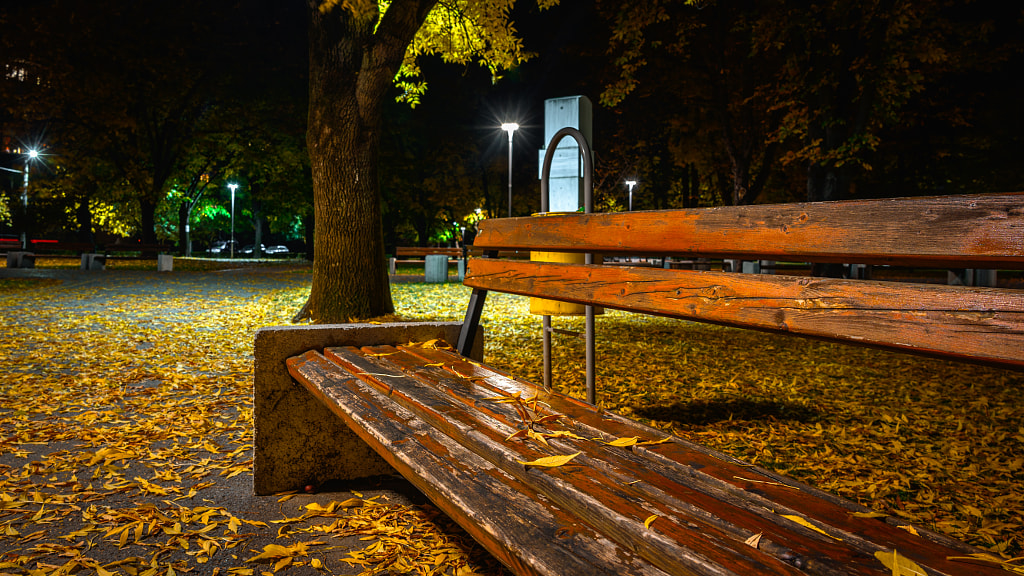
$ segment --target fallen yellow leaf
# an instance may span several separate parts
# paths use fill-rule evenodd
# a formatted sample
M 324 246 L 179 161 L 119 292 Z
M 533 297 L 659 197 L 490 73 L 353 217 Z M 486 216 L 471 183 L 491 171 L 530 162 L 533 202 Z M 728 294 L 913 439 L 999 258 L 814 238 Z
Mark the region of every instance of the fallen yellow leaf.
M 911 560 L 898 554 L 895 549 L 891 552 L 879 551 L 875 553 L 875 557 L 887 568 L 891 570 L 893 576 L 926 576 L 927 573 L 918 565 Z
M 634 437 L 619 438 L 610 442 L 605 442 L 606 445 L 618 447 L 628 447 L 633 446 L 637 444 L 640 438 L 634 436 Z
M 783 514 L 781 516 L 791 520 L 801 525 L 811 529 L 824 535 L 835 540 L 840 541 L 841 539 L 831 535 L 811 523 L 807 520 L 797 515 L 789 515 Z
M 569 462 L 582 453 L 578 452 L 570 455 L 550 456 L 537 459 L 529 462 L 516 461 L 528 467 L 533 466 L 550 468 L 562 466 Z

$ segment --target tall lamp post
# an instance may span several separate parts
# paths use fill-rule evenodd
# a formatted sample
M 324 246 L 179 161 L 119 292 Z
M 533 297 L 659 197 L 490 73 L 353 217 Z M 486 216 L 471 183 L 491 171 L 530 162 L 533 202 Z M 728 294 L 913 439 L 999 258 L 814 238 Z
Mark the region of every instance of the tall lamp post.
M 235 245 L 234 234 L 234 214 L 235 196 L 235 192 L 239 185 L 235 183 L 229 183 L 228 186 L 231 191 L 231 217 L 230 258 L 234 259 L 234 249 Z
M 29 188 L 30 166 L 32 160 L 38 158 L 39 154 L 37 150 L 32 149 L 27 152 L 27 157 L 24 164 L 24 173 L 22 195 L 22 227 L 21 236 L 22 248 L 28 250 L 28 236 L 27 232 L 28 222 L 28 196 Z
M 520 126 L 516 123 L 504 123 L 500 126 L 502 130 L 507 132 L 508 136 L 508 217 L 512 217 L 512 173 L 513 151 L 513 134 Z
M 626 180 L 625 183 L 628 188 L 628 201 L 629 211 L 632 211 L 632 192 L 634 187 L 638 182 L 634 180 Z

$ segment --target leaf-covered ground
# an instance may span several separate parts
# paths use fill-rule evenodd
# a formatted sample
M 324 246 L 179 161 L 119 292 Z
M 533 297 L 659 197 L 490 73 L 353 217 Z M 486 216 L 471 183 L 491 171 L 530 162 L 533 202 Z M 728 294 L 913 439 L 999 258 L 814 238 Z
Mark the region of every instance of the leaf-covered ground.
M 57 274 L 51 279 L 0 279 L 0 574 L 196 574 L 497 573 L 501 569 L 445 518 L 400 482 L 323 488 L 317 493 L 258 498 L 250 496 L 252 338 L 258 326 L 285 324 L 308 293 L 308 270 L 287 265 L 222 271 L 220 265 L 198 264 L 190 272 L 176 260 L 174 273 L 123 271 Z M 1007 556 L 1020 555 L 1024 543 L 1024 408 L 1019 401 L 1024 378 L 1018 373 L 610 311 L 597 321 L 599 401 L 609 408 L 924 526 Z M 533 381 L 540 381 L 539 319 L 527 314 L 526 298 L 492 294 L 485 313 L 488 361 Z M 469 290 L 459 285 L 396 284 L 393 291 L 400 317 L 460 320 Z M 558 335 L 555 354 L 556 380 L 561 389 L 582 396 L 582 340 Z M 579 319 L 556 319 L 557 327 L 580 331 Z
M 279 572 L 293 574 L 421 573 L 456 574 L 499 571 L 497 563 L 403 483 L 373 482 L 267 498 L 251 496 L 252 401 L 252 337 L 259 326 L 284 324 L 298 308 L 309 283 L 308 269 L 267 268 L 196 273 L 52 271 L 56 279 L 0 279 L 0 574 L 245 575 Z

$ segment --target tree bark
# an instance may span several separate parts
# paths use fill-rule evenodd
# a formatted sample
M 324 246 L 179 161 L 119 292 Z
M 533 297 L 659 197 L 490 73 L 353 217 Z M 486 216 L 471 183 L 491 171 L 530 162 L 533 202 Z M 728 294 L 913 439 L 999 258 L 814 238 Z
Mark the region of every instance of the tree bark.
M 310 0 L 310 103 L 307 139 L 312 171 L 315 216 L 313 277 L 310 298 L 303 312 L 316 323 L 334 323 L 374 317 L 393 312 L 384 250 L 378 172 L 383 98 L 387 96 L 407 46 L 437 0 L 394 0 L 375 30 L 376 18 L 354 14 L 340 7 L 321 13 L 318 0 Z
M 157 203 L 147 197 L 139 199 L 141 223 L 140 235 L 143 244 L 154 244 L 157 242 L 155 226 L 155 215 Z M 153 197 L 160 197 L 155 195 Z

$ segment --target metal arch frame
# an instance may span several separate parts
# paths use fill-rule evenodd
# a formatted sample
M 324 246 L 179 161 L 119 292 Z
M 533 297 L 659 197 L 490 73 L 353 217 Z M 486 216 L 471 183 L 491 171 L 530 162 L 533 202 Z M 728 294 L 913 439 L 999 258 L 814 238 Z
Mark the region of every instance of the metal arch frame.
M 581 132 L 575 128 L 567 127 L 558 131 L 549 142 L 542 167 L 541 180 L 541 212 L 547 212 L 549 205 L 549 183 L 551 163 L 557 144 L 565 137 L 569 136 L 577 140 L 584 163 L 584 213 L 593 213 L 593 161 L 592 150 Z M 478 329 L 483 307 L 486 301 L 487 289 L 473 289 L 456 348 L 458 353 L 464 356 L 469 356 Z M 595 364 L 596 360 L 595 337 L 595 312 L 593 306 L 587 305 L 585 309 L 586 367 L 586 385 L 587 403 L 596 404 Z M 543 384 L 546 389 L 551 390 L 551 315 L 543 315 Z M 585 253 L 585 264 L 593 264 L 593 253 Z M 497 257 L 497 251 L 489 251 L 484 254 L 485 258 Z
M 558 144 L 565 137 L 575 138 L 584 162 L 584 213 L 593 213 L 593 160 L 592 151 L 584 136 L 578 129 L 566 127 L 556 132 L 548 144 L 542 167 L 541 178 L 541 212 L 546 213 L 549 209 L 549 185 L 551 162 Z M 596 357 L 595 334 L 595 311 L 593 306 L 587 305 L 585 309 L 586 398 L 588 403 L 596 405 Z M 550 391 L 552 383 L 551 348 L 551 338 L 552 328 L 550 315 L 543 315 L 543 386 Z M 593 253 L 585 253 L 585 265 L 593 264 Z

